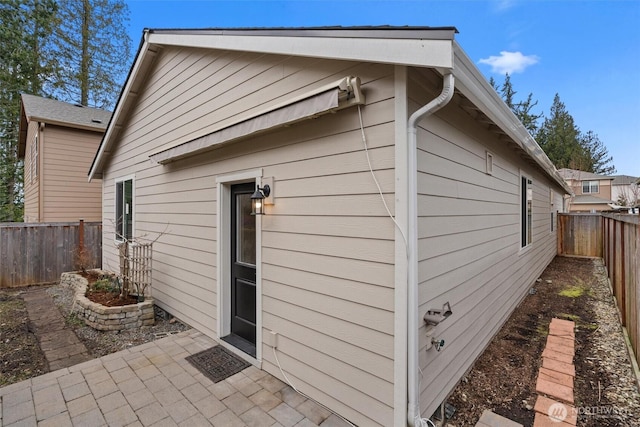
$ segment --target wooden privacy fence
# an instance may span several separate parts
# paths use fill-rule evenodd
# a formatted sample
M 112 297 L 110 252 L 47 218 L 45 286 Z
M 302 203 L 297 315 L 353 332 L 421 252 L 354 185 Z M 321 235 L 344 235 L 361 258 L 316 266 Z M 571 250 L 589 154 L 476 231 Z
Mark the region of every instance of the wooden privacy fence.
M 636 356 L 636 360 L 640 363 L 639 347 L 640 343 L 640 233 L 639 229 L 640 217 L 632 215 L 602 213 L 603 242 L 604 260 L 613 291 L 621 316 L 622 324 L 627 330 L 632 347 Z
M 620 314 L 622 325 L 626 328 L 636 359 L 640 364 L 640 321 L 639 317 L 640 309 L 640 217 L 636 215 L 605 213 L 572 213 L 558 215 L 558 255 L 597 257 L 602 257 L 607 268 L 607 272 Z
M 50 283 L 58 280 L 62 272 L 73 271 L 77 269 L 81 248 L 84 247 L 85 254 L 83 262 L 87 268 L 100 268 L 102 256 L 102 224 L 98 222 L 85 222 L 80 221 L 68 223 L 0 223 L 0 288 L 23 286 L 41 283 Z
M 602 221 L 601 217 L 599 213 L 562 213 L 558 215 L 558 254 L 563 255 L 576 256 L 599 257 L 603 257 L 603 244 Z

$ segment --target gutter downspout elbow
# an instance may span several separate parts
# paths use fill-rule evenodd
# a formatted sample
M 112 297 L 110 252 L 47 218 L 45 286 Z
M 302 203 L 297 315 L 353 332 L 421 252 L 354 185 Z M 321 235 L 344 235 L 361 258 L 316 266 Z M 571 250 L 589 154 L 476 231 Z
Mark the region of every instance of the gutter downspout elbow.
M 443 75 L 443 87 L 440 95 L 413 113 L 408 120 L 407 128 L 408 136 L 407 140 L 408 146 L 407 154 L 408 192 L 408 220 L 407 225 L 408 263 L 407 318 L 408 326 L 407 349 L 408 403 L 407 420 L 409 426 L 413 427 L 420 416 L 419 406 L 420 392 L 417 377 L 419 373 L 418 340 L 419 321 L 418 310 L 418 262 L 417 257 L 418 237 L 417 216 L 418 218 L 417 197 L 417 127 L 420 120 L 434 113 L 446 105 L 452 99 L 454 92 L 454 78 L 452 73 Z

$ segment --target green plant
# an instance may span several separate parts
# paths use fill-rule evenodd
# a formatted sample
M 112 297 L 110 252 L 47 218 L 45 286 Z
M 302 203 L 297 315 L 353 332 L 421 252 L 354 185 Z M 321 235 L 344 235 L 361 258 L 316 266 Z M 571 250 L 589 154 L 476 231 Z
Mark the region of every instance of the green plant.
M 84 321 L 76 312 L 72 312 L 65 318 L 67 325 L 74 327 L 78 327 L 86 325 Z
M 99 292 L 101 291 L 115 293 L 120 293 L 121 288 L 119 279 L 117 277 L 107 276 L 102 276 L 101 278 L 89 285 L 89 292 Z

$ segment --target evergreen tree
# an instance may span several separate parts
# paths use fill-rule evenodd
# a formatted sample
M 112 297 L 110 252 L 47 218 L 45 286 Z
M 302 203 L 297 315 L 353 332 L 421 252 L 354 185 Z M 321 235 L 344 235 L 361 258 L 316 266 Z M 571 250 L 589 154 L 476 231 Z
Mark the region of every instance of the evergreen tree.
M 125 78 L 131 51 L 131 43 L 124 24 L 128 18 L 128 9 L 123 0 L 0 0 L 0 108 L 0 222 L 21 221 L 23 209 L 23 163 L 18 157 L 18 140 L 20 113 L 20 94 L 26 93 L 105 108 L 112 107 L 120 92 L 121 82 Z
M 543 117 L 542 113 L 538 114 L 534 114 L 532 111 L 533 108 L 537 106 L 538 102 L 533 100 L 533 94 L 530 92 L 526 100 L 518 102 L 515 109 L 514 113 L 520 120 L 524 126 L 529 132 L 532 136 L 535 135 L 538 130 L 538 124 L 539 120 Z
M 500 93 L 504 101 L 515 114 L 516 105 L 514 102 L 514 97 L 516 92 L 513 87 L 509 73 L 505 73 L 505 79 L 500 89 Z
M 561 102 L 560 97 L 556 94 L 550 110 L 550 115 L 544 122 L 537 134 L 536 138 L 541 147 L 557 168 L 567 168 L 604 175 L 612 175 L 616 170 L 613 164 L 613 160 L 603 143 L 594 131 L 581 132 L 575 123 L 573 118 L 567 110 L 565 104 Z
M 612 163 L 613 161 L 613 157 L 609 155 L 608 151 L 595 132 L 589 131 L 580 135 L 580 143 L 585 153 L 589 163 L 587 171 L 603 175 L 611 175 L 615 173 L 616 169 Z
M 492 78 L 490 79 L 490 83 L 501 96 L 504 101 L 532 136 L 535 135 L 538 129 L 538 120 L 544 116 L 541 114 L 533 114 L 532 109 L 537 106 L 537 101 L 533 101 L 533 94 L 529 93 L 528 97 L 523 101 L 516 101 L 514 96 L 518 93 L 514 89 L 512 84 L 510 75 L 507 72 L 502 86 L 498 86 Z
M 20 101 L 20 94 L 24 92 L 42 95 L 43 81 L 51 74 L 53 61 L 51 56 L 47 56 L 46 42 L 51 34 L 56 5 L 53 0 L 4 0 L 0 5 L 0 82 L 0 222 L 21 221 L 23 209 L 22 180 L 23 168 L 22 162 L 18 157 L 18 144 Z
M 53 83 L 56 96 L 62 100 L 100 108 L 112 108 L 115 104 L 128 68 L 131 51 L 131 41 L 127 34 L 128 8 L 123 0 L 66 0 L 59 3 L 59 24 L 54 44 L 59 66 L 56 79 Z
M 499 92 L 499 87 L 494 78 L 492 77 L 490 77 L 489 82 L 490 86 L 497 92 Z
M 568 168 L 586 171 L 589 166 L 589 162 L 580 143 L 580 132 L 574 121 L 573 117 L 569 114 L 563 102 L 562 103 L 558 94 L 556 94 L 550 110 L 550 116 L 545 119 L 536 136 L 538 143 L 553 163 L 558 168 Z

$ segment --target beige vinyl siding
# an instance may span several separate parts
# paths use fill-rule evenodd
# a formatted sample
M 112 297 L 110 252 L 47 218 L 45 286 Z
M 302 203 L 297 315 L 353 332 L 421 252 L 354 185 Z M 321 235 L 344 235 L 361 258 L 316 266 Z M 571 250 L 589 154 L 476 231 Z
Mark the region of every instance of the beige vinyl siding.
M 421 379 L 421 408 L 424 415 L 431 414 L 447 396 L 470 367 L 555 254 L 555 234 L 550 233 L 550 182 L 539 171 L 519 157 L 509 145 L 475 122 L 457 106 L 455 100 L 440 112 L 422 121 L 418 131 L 418 158 L 419 294 L 419 312 L 422 316 L 429 308 L 440 308 L 446 301 L 450 302 L 453 315 L 435 328 L 434 338 L 445 340 L 446 346 L 438 353 L 434 348 L 426 351 L 427 337 L 423 321 L 419 333 L 419 349 L 420 366 L 425 375 Z M 520 173 L 532 179 L 533 197 L 532 243 L 527 248 L 520 249 Z M 414 109 L 432 99 L 436 94 L 424 90 L 419 82 L 431 77 L 413 72 L 411 76 L 410 108 Z M 493 174 L 486 174 L 486 150 L 493 154 Z
M 360 76 L 367 99 L 362 113 L 373 165 L 389 206 L 393 210 L 394 175 L 393 70 L 390 66 L 165 47 L 159 55 L 104 174 L 104 265 L 118 265 L 113 242 L 114 179 L 134 175 L 134 216 L 136 236 L 160 237 L 154 245 L 153 295 L 159 305 L 210 336 L 217 337 L 217 211 L 220 197 L 216 189 L 216 177 L 262 168 L 264 177 L 274 177 L 275 205 L 267 207 L 267 214 L 262 219 L 262 320 L 264 329 L 278 332 L 278 357 L 285 372 L 298 388 L 359 425 L 392 425 L 393 407 L 393 344 L 394 230 L 370 176 L 362 144 L 356 107 L 231 144 L 204 154 L 164 166 L 152 164 L 149 154 L 205 135 L 242 114 L 246 114 L 348 75 Z M 281 378 L 271 348 L 263 346 L 263 369 Z
M 43 132 L 44 136 L 40 154 L 43 158 L 41 171 L 43 188 L 42 197 L 42 208 L 43 214 L 42 221 L 53 222 L 76 221 L 83 219 L 87 221 L 98 221 L 102 220 L 101 207 L 101 184 L 99 179 L 87 183 L 87 173 L 102 136 L 102 132 L 94 132 L 52 125 L 46 125 Z
M 575 185 L 573 188 L 575 195 L 581 195 L 585 194 L 600 198 L 608 201 L 612 199 L 612 186 L 611 184 L 612 180 L 608 179 L 609 180 L 588 179 L 584 179 L 580 181 L 575 181 Z M 583 181 L 594 181 L 598 182 L 598 192 L 586 193 L 583 192 Z
M 40 169 L 37 176 L 32 176 L 32 164 L 33 158 L 32 153 L 34 149 L 34 139 L 38 132 L 39 123 L 35 122 L 29 122 L 27 130 L 24 164 L 24 211 L 23 218 L 24 222 L 40 222 L 40 206 L 39 202 L 40 180 Z M 42 141 L 39 141 L 40 147 L 42 146 Z M 42 157 L 39 154 L 38 158 Z
M 570 207 L 570 212 L 595 212 L 611 210 L 611 207 L 607 203 L 595 204 L 580 204 L 572 203 Z

